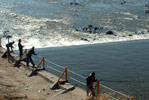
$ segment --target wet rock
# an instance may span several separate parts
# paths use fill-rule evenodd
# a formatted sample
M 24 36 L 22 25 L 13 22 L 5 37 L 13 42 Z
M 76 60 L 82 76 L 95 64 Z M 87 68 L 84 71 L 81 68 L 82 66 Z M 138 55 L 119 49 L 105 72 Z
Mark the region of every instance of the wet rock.
M 74 30 L 78 31 L 80 30 L 76 29 Z
M 107 35 L 111 35 L 115 34 L 111 31 L 106 32 Z
M 82 4 L 75 2 L 70 2 L 70 5 L 77 5 L 75 6 L 80 5 Z
M 148 9 L 144 12 L 147 14 L 149 14 L 149 9 Z
M 85 38 L 81 38 L 81 40 L 88 41 L 89 41 L 89 40 Z
M 134 36 L 131 34 L 129 34 L 129 36 Z
M 119 4 L 125 4 L 127 2 L 125 1 L 124 1 Z
M 149 4 L 144 4 L 146 5 L 144 6 L 149 8 Z
M 93 25 L 88 25 L 88 28 L 93 28 Z
M 100 30 L 104 29 L 102 28 L 104 27 L 99 27 L 95 26 L 95 28 L 93 25 L 89 25 L 86 27 L 82 28 L 82 30 L 87 32 L 95 34 L 93 33 L 100 33 Z

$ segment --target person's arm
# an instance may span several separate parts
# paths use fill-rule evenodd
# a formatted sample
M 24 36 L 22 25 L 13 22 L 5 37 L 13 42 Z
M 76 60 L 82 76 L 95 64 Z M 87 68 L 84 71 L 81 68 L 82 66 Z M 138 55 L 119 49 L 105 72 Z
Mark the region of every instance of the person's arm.
M 33 53 L 35 55 L 37 55 L 37 52 L 36 54 L 34 50 Z
M 13 46 L 11 44 L 11 52 L 13 52 Z
M 94 76 L 94 82 L 97 82 L 97 78 L 96 80 Z

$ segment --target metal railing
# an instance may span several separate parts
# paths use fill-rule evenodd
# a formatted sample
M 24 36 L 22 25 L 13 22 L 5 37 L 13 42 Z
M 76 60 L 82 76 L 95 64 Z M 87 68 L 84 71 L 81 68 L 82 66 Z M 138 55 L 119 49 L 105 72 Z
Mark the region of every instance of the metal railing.
M 64 71 L 59 78 L 58 81 L 58 83 L 64 74 L 65 74 L 65 81 L 68 81 L 67 74 L 67 66 L 64 70 Z
M 38 65 L 37 64 L 36 70 L 38 70 L 40 65 L 43 64 L 43 69 L 45 69 L 45 58 L 44 56 Z
M 119 95 L 120 96 L 122 96 L 122 98 L 126 98 L 126 100 L 134 100 L 133 96 L 129 96 L 124 94 L 124 93 L 119 92 L 104 85 L 100 83 L 100 85 L 99 82 L 100 81 L 98 81 L 94 89 L 92 90 L 95 90 L 90 92 L 92 93 L 89 95 L 93 95 L 92 94 L 97 88 L 97 96 L 100 96 L 101 92 L 99 90 L 100 86 L 102 88 L 104 88 L 113 92 Z M 49 60 L 45 59 L 45 61 L 46 61 L 50 64 L 54 65 L 58 68 L 54 68 L 52 65 L 52 67 L 48 65 L 45 66 L 59 73 L 63 72 L 57 69 L 59 68 L 64 69 L 66 68 Z M 67 70 L 67 71 L 77 76 L 77 77 L 84 78 L 82 79 L 86 80 L 86 77 L 75 72 L 68 69 Z M 70 79 L 78 83 L 84 85 L 82 86 L 86 86 L 86 84 L 85 83 L 78 80 L 77 79 L 70 76 Z M 118 98 L 112 95 L 110 95 L 106 93 L 106 96 L 107 94 L 109 98 L 113 100 L 122 100 L 120 99 L 116 99 Z M 43 57 L 39 56 L 37 57 L 41 58 Z M 97 85 L 99 84 L 99 86 Z

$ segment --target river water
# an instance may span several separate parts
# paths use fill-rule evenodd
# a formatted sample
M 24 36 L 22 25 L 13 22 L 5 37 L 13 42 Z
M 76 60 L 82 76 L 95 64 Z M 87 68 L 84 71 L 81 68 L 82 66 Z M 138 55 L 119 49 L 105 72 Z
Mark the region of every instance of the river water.
M 149 24 L 148 26 L 149 20 L 149 15 L 144 12 L 149 8 L 144 5 L 148 5 L 148 0 L 124 0 L 109 0 L 53 0 L 1 0 L 0 5 L 0 35 L 1 39 L 4 35 L 3 32 L 10 31 L 5 34 L 12 35 L 13 36 L 11 40 L 17 41 L 21 37 L 26 48 L 29 48 L 33 46 L 37 48 L 51 47 L 68 46 L 76 45 L 91 44 L 109 42 L 130 40 L 147 39 L 149 38 Z M 87 31 L 83 30 L 85 28 L 89 26 L 87 25 L 92 25 L 91 33 Z M 111 31 L 115 34 L 109 35 L 105 34 L 109 31 Z M 3 44 L 5 45 L 8 41 L 3 37 Z M 94 33 L 95 27 L 100 28 Z M 17 50 L 17 44 L 16 47 Z
M 69 70 L 71 70 L 86 77 L 92 72 L 96 72 L 96 78 L 102 81 L 101 82 L 101 83 L 111 88 L 126 94 L 132 95 L 137 97 L 138 96 L 143 97 L 141 98 L 137 98 L 137 100 L 148 100 L 144 98 L 147 98 L 149 94 L 149 66 L 148 68 L 149 62 L 149 51 L 148 53 L 149 47 L 149 40 L 140 40 L 138 41 L 117 42 L 113 43 L 107 43 L 92 45 L 75 46 L 67 47 L 48 48 L 42 49 L 37 49 L 36 51 L 41 57 L 43 56 L 50 61 L 51 61 L 57 64 L 65 67 L 67 66 Z M 72 77 L 84 83 L 86 82 L 86 80 L 78 76 L 74 75 L 73 76 L 71 72 L 69 77 Z M 56 72 L 47 66 L 47 70 L 50 72 L 55 74 L 59 76 L 61 74 L 57 72 Z M 60 70 L 63 71 L 63 69 L 60 69 L 58 66 L 52 65 L 46 61 L 46 64 L 50 66 Z M 85 87 L 83 86 L 81 85 L 81 87 Z

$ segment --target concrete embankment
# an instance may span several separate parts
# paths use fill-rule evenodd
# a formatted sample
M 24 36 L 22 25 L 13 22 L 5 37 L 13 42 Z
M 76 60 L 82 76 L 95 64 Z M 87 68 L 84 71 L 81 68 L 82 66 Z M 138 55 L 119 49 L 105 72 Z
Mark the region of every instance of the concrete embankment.
M 51 86 L 53 86 L 54 83 L 56 83 L 59 78 L 60 78 L 46 71 L 46 70 L 37 71 L 37 75 L 32 77 L 28 77 L 29 74 L 31 74 L 33 70 L 31 67 L 27 67 L 25 62 L 24 62 L 23 61 L 21 62 L 21 66 L 18 68 L 17 67 L 11 67 L 11 70 L 16 69 L 17 71 L 15 72 L 15 76 L 20 77 L 21 76 L 21 78 L 23 78 L 23 80 L 20 81 L 24 81 L 30 79 L 30 82 L 29 81 L 26 84 L 28 84 L 28 85 L 26 85 L 26 87 L 28 86 L 29 87 L 30 86 L 30 88 L 25 88 L 25 87 L 23 87 L 24 88 L 24 91 L 27 91 L 30 92 L 30 95 L 32 94 L 32 95 L 35 95 L 34 99 L 36 99 L 36 95 L 31 91 L 33 89 L 33 87 L 37 88 L 37 87 L 40 88 L 40 87 L 43 87 L 42 89 L 39 89 L 39 90 L 38 89 L 36 90 L 37 91 L 37 95 L 39 95 L 38 93 L 43 94 L 45 97 L 43 97 L 44 98 L 44 100 L 64 100 L 65 99 L 65 100 L 70 100 L 71 99 L 71 100 L 86 100 L 87 97 L 86 97 L 86 92 L 84 90 L 80 89 L 81 88 L 76 87 L 68 83 L 66 83 L 67 84 L 61 85 L 59 86 L 59 89 L 54 89 L 54 90 L 52 90 L 48 88 L 51 88 Z M 11 54 L 12 57 L 11 58 L 12 59 L 12 63 L 10 65 L 13 66 L 14 64 L 19 58 L 16 54 Z M 42 82 L 38 81 L 39 80 L 37 77 L 37 76 L 42 78 L 43 79 L 47 81 L 44 81 L 44 83 L 40 84 Z M 2 56 L 2 55 L 6 50 L 5 49 L 0 47 L 0 52 Z M 47 92 L 48 92 L 46 96 L 43 92 L 45 92 L 46 89 L 47 88 L 49 89 Z M 26 93 L 23 93 L 23 94 L 26 94 L 24 97 L 28 97 L 28 99 L 27 100 L 29 99 L 30 96 L 27 95 Z M 1 58 L 1 60 L 5 60 L 5 62 L 9 64 L 8 62 L 7 59 L 3 59 Z M 20 72 L 21 68 L 25 69 L 25 70 L 23 70 L 22 72 Z M 32 87 L 29 85 L 30 83 L 33 83 Z M 47 87 L 44 87 L 45 86 L 47 85 Z M 38 98 L 39 100 L 41 100 L 41 99 Z M 19 81 L 19 79 L 16 80 Z M 42 86 L 42 84 L 44 85 L 44 86 Z M 37 78 L 36 80 L 35 77 Z M 44 84 L 47 83 L 46 85 Z M 9 67 L 8 69 L 10 69 Z M 18 73 L 20 73 L 19 75 Z M 32 78 L 34 78 L 34 80 Z M 48 86 L 47 84 L 49 84 Z M 33 99 L 32 97 L 31 99 Z M 21 86 L 18 86 L 21 87 Z M 20 74 L 22 74 L 20 75 Z M 68 81 L 70 81 L 68 80 Z M 50 93 L 49 92 L 50 91 Z M 53 92 L 55 92 L 53 93 Z M 3 62 L 3 61 L 2 61 Z M 2 67 L 2 66 L 1 66 Z M 23 76 L 22 76 L 23 75 Z M 39 86 L 38 86 L 39 85 Z M 38 91 L 37 90 L 38 90 Z M 43 99 L 42 100 L 43 100 Z

